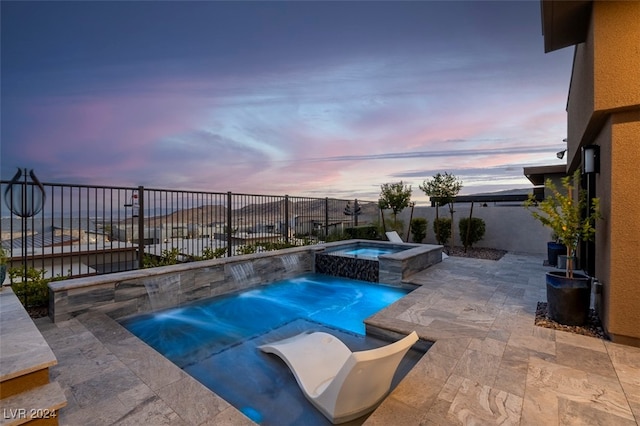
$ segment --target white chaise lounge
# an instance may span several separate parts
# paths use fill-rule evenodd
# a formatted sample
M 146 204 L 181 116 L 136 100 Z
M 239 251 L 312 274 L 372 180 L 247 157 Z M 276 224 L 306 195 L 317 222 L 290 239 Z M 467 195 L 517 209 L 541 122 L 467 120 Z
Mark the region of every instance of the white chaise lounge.
M 413 332 L 399 341 L 382 347 L 365 351 L 353 352 L 341 341 L 330 334 L 322 332 L 304 333 L 296 336 L 259 347 L 261 351 L 274 354 L 282 358 L 292 371 L 300 387 L 307 398 L 311 402 L 334 424 L 343 423 L 358 418 L 376 408 L 390 390 L 392 379 L 403 357 L 418 339 L 417 332 Z
M 396 231 L 389 231 L 385 233 L 389 241 L 395 243 L 402 243 L 404 242 L 401 238 Z

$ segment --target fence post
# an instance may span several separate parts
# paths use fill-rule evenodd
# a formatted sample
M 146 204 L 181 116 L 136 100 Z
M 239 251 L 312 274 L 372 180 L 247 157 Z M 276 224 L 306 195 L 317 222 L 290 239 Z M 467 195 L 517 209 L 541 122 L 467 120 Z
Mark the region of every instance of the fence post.
M 232 246 L 231 242 L 232 232 L 232 195 L 231 191 L 227 191 L 227 218 L 226 220 L 227 224 L 226 228 L 227 250 L 227 257 L 232 257 Z
M 144 187 L 139 185 L 138 190 L 139 209 L 138 212 L 138 268 L 140 269 L 144 268 L 144 250 L 145 246 L 144 229 L 144 213 L 145 209 L 144 196 Z
M 285 202 L 284 212 L 285 214 L 285 225 L 284 229 L 285 237 L 285 242 L 288 244 L 290 240 L 289 237 L 289 196 L 287 195 L 286 194 L 284 198 Z
M 356 198 L 354 202 L 354 226 L 357 227 L 358 225 L 358 217 L 360 213 L 360 208 L 358 203 L 358 199 Z
M 328 197 L 325 197 L 325 240 L 328 235 L 329 227 L 329 201 Z

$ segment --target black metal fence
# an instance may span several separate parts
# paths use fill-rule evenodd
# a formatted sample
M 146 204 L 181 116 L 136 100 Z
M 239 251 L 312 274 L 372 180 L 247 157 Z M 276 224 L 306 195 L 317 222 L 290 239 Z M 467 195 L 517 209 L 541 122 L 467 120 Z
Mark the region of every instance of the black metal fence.
M 323 242 L 328 238 L 340 238 L 347 228 L 376 222 L 378 218 L 378 203 L 339 199 L 172 190 L 137 187 L 117 187 L 30 182 L 26 174 L 23 181 L 0 181 L 2 200 L 0 204 L 0 243 L 8 258 L 8 267 L 24 266 L 25 276 L 28 267 L 46 271 L 45 277 L 74 277 L 108 273 L 141 268 L 145 266 L 162 264 L 168 259 L 178 262 L 206 258 L 230 256 L 266 249 Z M 37 202 L 41 202 L 41 211 L 34 212 Z

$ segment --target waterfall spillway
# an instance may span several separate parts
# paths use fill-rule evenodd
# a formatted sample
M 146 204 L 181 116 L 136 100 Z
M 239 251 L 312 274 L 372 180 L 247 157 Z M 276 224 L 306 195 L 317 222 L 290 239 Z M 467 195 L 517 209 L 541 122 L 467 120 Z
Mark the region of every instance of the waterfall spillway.
M 289 255 L 285 255 L 281 257 L 281 260 L 286 271 L 288 272 L 295 271 L 297 270 L 300 263 L 300 259 L 298 254 L 291 254 Z
M 158 277 L 144 283 L 151 305 L 153 311 L 172 306 L 177 306 L 179 303 L 181 289 L 179 276 L 175 275 L 174 276 Z
M 254 274 L 253 264 L 249 262 L 235 264 L 229 266 L 230 271 L 233 278 L 238 284 L 247 283 L 251 279 Z

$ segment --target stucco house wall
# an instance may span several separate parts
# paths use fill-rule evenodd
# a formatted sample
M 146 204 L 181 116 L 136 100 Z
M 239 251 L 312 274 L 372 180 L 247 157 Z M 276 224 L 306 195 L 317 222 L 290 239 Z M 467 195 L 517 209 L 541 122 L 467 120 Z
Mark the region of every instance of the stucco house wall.
M 598 306 L 605 330 L 613 341 L 640 346 L 640 199 L 637 194 L 640 183 L 640 55 L 640 2 L 610 1 L 596 1 L 592 2 L 586 39 L 576 41 L 574 60 L 567 107 L 568 119 L 568 173 L 582 166 L 581 148 L 587 145 L 598 145 L 600 149 L 600 171 L 596 177 L 596 194 L 601 200 L 603 219 L 597 223 L 596 238 L 596 277 L 604 287 Z M 550 34 L 570 29 L 575 23 L 570 20 L 556 28 L 551 25 L 545 28 L 545 38 Z M 543 8 L 562 6 L 561 2 L 542 1 Z

